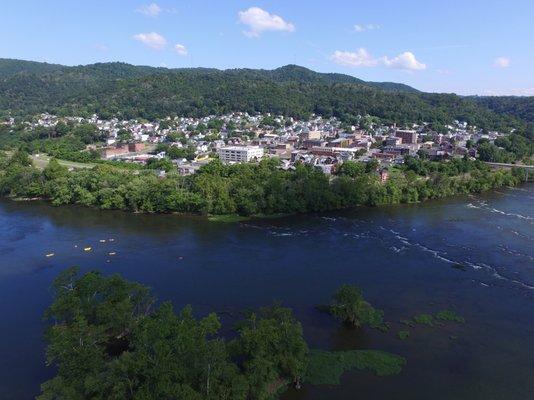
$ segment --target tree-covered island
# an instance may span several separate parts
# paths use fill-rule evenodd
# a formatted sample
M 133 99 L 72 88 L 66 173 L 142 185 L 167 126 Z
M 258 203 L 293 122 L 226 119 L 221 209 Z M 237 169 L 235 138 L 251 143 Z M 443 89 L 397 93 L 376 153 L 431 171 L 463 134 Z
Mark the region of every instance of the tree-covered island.
M 97 272 L 89 272 L 81 275 L 77 268 L 68 268 L 57 277 L 53 285 L 54 300 L 44 316 L 49 323 L 45 336 L 47 347 L 47 363 L 57 367 L 57 375 L 43 384 L 39 400 L 66 399 L 100 399 L 104 400 L 147 399 L 216 400 L 274 399 L 289 386 L 300 388 L 302 384 L 336 384 L 344 371 L 352 369 L 369 369 L 381 377 L 400 373 L 406 361 L 403 357 L 378 350 L 356 350 L 340 351 L 310 350 L 305 342 L 301 325 L 294 317 L 291 309 L 276 305 L 242 313 L 242 318 L 237 322 L 231 339 L 220 335 L 221 322 L 215 312 L 200 318 L 195 317 L 191 306 L 186 306 L 177 314 L 169 302 L 158 303 L 148 288 L 138 283 L 128 281 L 117 275 L 105 276 Z M 367 310 L 354 309 L 353 316 L 367 320 Z M 349 300 L 363 301 L 360 297 L 356 299 L 349 296 Z

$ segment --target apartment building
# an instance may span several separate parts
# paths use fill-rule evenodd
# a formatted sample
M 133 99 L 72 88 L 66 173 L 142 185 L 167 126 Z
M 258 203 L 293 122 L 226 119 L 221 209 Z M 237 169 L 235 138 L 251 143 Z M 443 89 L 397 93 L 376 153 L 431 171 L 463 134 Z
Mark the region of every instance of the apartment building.
M 216 149 L 220 159 L 223 163 L 238 163 L 254 161 L 260 160 L 264 154 L 264 149 L 258 146 L 227 146 Z

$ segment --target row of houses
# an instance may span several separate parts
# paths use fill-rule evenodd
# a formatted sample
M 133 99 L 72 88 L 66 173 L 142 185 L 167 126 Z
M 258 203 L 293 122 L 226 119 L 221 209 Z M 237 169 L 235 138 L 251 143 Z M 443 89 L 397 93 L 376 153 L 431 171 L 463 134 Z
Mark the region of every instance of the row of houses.
M 194 173 L 202 163 L 208 162 L 210 158 L 217 157 L 224 163 L 254 162 L 266 157 L 277 157 L 282 160 L 283 166 L 289 168 L 297 162 L 308 163 L 328 173 L 332 173 L 339 164 L 351 160 L 366 162 L 376 160 L 385 167 L 403 162 L 405 155 L 424 155 L 432 159 L 440 159 L 457 156 L 476 156 L 476 149 L 468 145 L 485 137 L 491 141 L 503 134 L 498 132 L 485 132 L 458 120 L 446 127 L 446 133 L 437 133 L 430 124 L 413 124 L 400 128 L 396 126 L 371 123 L 349 126 L 336 119 L 313 115 L 307 121 L 269 114 L 255 115 L 240 112 L 223 115 L 198 118 L 183 117 L 167 118 L 158 121 L 124 120 L 115 119 L 103 120 L 94 115 L 89 118 L 71 117 L 63 118 L 70 124 L 94 124 L 106 137 L 105 144 L 95 145 L 105 159 L 120 159 L 131 162 L 144 162 L 152 156 L 166 157 L 165 150 L 152 155 L 158 144 L 187 149 L 195 153 L 195 160 L 177 159 L 173 160 L 181 174 Z M 54 126 L 62 119 L 47 113 L 30 122 L 31 126 Z

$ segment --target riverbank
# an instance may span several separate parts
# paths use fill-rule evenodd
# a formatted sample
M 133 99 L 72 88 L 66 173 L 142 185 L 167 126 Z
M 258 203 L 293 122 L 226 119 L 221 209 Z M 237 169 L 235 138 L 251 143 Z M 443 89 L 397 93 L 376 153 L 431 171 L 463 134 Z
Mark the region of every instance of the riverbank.
M 158 177 L 151 171 L 126 171 L 102 164 L 91 169 L 68 170 L 53 159 L 43 171 L 33 167 L 28 155 L 16 153 L 0 168 L 0 195 L 16 198 L 43 198 L 56 206 L 74 204 L 106 210 L 116 209 L 140 213 L 170 213 L 203 215 L 217 221 L 235 221 L 243 218 L 313 213 L 349 209 L 362 205 L 373 206 L 423 202 L 429 200 L 449 197 L 460 194 L 481 193 L 492 189 L 518 185 L 527 178 L 526 173 L 522 169 L 502 170 L 492 170 L 483 163 L 464 159 L 454 159 L 448 162 L 419 161 L 391 169 L 388 180 L 383 181 L 372 167 L 357 163 L 343 163 L 344 168 L 335 175 L 326 175 L 309 165 L 299 164 L 295 171 L 285 171 L 279 168 L 279 163 L 277 159 L 264 160 L 257 164 L 224 165 L 216 160 L 201 168 L 196 174 L 184 177 L 171 172 L 164 177 Z
M 176 212 L 168 213 L 156 213 L 150 212 L 136 211 L 132 213 L 149 215 L 154 214 L 172 214 L 182 217 L 203 219 L 215 223 L 234 223 L 258 220 L 274 220 L 286 217 L 301 215 L 307 213 L 297 213 L 293 214 L 287 213 L 252 215 L 246 216 L 234 214 L 208 215 L 203 215 L 199 213 L 180 213 Z M 365 207 L 382 208 L 390 206 L 417 204 L 422 202 L 414 202 L 410 203 L 402 203 L 383 205 L 378 206 L 358 205 L 350 208 L 334 210 L 327 210 L 327 212 L 338 211 L 354 211 Z M 6 198 L 11 201 L 18 202 L 34 202 L 41 201 L 45 203 L 52 204 L 52 200 L 40 197 L 26 198 L 17 198 L 7 196 Z M 454 194 L 444 198 L 424 200 L 427 202 L 431 202 L 437 200 L 453 200 L 458 197 L 466 194 L 464 192 L 460 194 Z M 516 186 L 509 187 L 497 187 L 489 189 L 483 192 L 476 192 L 476 194 L 482 194 L 494 191 L 498 189 L 508 189 L 513 188 Z M 128 212 L 128 210 L 115 210 L 120 211 Z M 100 210 L 97 208 L 88 206 L 93 209 Z M 108 209 L 103 211 L 113 211 Z M 520 183 L 518 187 L 522 187 Z

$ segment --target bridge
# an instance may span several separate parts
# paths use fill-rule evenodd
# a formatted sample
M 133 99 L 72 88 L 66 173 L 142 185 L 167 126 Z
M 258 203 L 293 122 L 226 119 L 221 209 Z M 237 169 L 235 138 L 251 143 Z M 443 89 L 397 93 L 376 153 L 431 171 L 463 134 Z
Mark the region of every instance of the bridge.
M 534 165 L 513 164 L 509 163 L 484 162 L 489 166 L 494 169 L 511 169 L 514 167 L 523 168 L 530 172 L 530 171 L 534 171 Z

